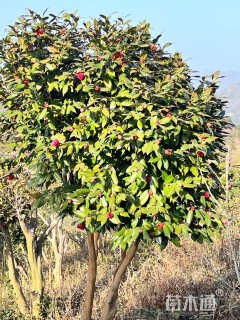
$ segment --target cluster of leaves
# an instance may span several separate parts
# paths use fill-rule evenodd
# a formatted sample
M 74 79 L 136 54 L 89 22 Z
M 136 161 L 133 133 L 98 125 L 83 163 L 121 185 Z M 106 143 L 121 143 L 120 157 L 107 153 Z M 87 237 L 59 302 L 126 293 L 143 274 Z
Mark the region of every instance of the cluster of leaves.
M 208 78 L 202 78 L 197 88 L 192 85 L 191 71 L 179 53 L 170 54 L 165 51 L 168 45 L 162 47 L 157 43 L 160 36 L 152 38 L 149 24 L 145 21 L 135 26 L 119 18 L 115 21 L 106 16 L 84 23 L 82 27 L 78 27 L 78 17 L 74 14 L 41 16 L 31 11 L 11 27 L 7 36 L 0 43 L 1 71 L 0 91 L 4 111 L 1 115 L 1 128 L 7 132 L 7 140 L 14 138 L 15 144 L 13 148 L 18 154 L 18 160 L 26 162 L 30 166 L 33 173 L 31 184 L 42 188 L 42 194 L 36 202 L 38 207 L 47 202 L 61 204 L 66 213 L 75 212 L 83 228 L 92 232 L 115 228 L 114 246 L 120 246 L 124 249 L 138 237 L 149 240 L 159 236 L 163 247 L 170 241 L 178 245 L 180 234 L 201 242 L 211 240 L 220 221 L 215 209 L 214 198 L 219 199 L 222 191 L 217 179 L 219 159 L 223 150 L 225 130 L 227 123 L 223 112 L 224 103 L 216 97 L 218 73 Z

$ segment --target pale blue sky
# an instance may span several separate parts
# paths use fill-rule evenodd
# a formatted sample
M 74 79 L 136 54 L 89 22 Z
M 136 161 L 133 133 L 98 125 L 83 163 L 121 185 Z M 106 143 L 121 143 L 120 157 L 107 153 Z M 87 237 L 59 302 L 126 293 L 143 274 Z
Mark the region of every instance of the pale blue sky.
M 25 13 L 25 8 L 30 8 L 39 13 L 43 13 L 46 8 L 49 8 L 48 12 L 56 14 L 63 10 L 70 12 L 78 10 L 79 15 L 87 20 L 89 16 L 96 17 L 100 14 L 108 15 L 115 12 L 117 16 L 123 17 L 129 14 L 134 24 L 145 19 L 151 24 L 153 30 L 153 34 L 163 33 L 163 38 L 159 41 L 162 45 L 167 42 L 172 42 L 173 45 L 170 51 L 180 51 L 193 69 L 200 70 L 240 71 L 240 0 L 203 0 L 199 1 L 193 0 L 112 0 L 35 0 L 7 0 L 1 3 L 0 20 L 0 36 L 3 36 L 7 25 L 12 24 L 16 21 L 17 17 Z

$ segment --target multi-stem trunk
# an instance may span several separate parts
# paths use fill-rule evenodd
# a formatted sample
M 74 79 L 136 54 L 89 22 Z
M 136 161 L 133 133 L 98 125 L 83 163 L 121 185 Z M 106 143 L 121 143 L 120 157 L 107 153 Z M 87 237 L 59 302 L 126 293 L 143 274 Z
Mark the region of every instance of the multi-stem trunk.
M 17 272 L 13 253 L 13 250 L 11 238 L 8 228 L 5 226 L 3 227 L 4 237 L 5 235 L 6 251 L 7 263 L 9 278 L 14 291 L 16 297 L 16 301 L 20 312 L 25 316 L 27 316 L 29 312 L 29 307 L 23 292 L 21 286 Z
M 33 317 L 38 318 L 40 317 L 41 311 L 41 306 L 43 295 L 43 286 L 42 265 L 42 248 L 39 248 L 36 241 L 35 242 L 34 235 L 30 232 L 26 235 L 27 249 L 28 258 L 30 269 L 31 274 L 32 290 L 32 313 Z
M 123 253 L 121 257 L 121 260 L 115 272 L 113 281 L 108 294 L 106 298 L 105 304 L 101 320 L 113 320 L 116 314 L 117 310 L 117 302 L 119 286 L 120 286 L 122 279 L 127 269 L 135 255 L 137 251 L 139 242 L 138 238 L 131 246 L 127 254 Z
M 87 283 L 84 302 L 83 306 L 83 310 L 82 317 L 83 315 L 83 320 L 91 320 L 93 303 L 94 297 L 96 279 L 97 271 L 97 249 L 98 233 L 93 234 L 88 232 L 87 237 L 87 241 L 89 257 L 88 271 L 87 278 Z

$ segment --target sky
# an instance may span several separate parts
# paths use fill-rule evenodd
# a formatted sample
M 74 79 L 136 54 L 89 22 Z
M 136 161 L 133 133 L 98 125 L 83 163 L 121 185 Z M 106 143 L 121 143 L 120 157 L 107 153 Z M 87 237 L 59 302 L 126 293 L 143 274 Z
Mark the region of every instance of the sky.
M 135 24 L 146 19 L 151 25 L 153 35 L 162 34 L 160 41 L 160 46 L 170 41 L 173 45 L 167 50 L 173 52 L 177 51 L 182 53 L 183 59 L 188 61 L 188 63 L 193 70 L 206 71 L 240 71 L 240 0 L 234 0 L 152 0 L 62 0 L 7 0 L 1 2 L 0 21 L 0 37 L 4 36 L 7 25 L 11 25 L 16 21 L 18 17 L 24 14 L 27 7 L 39 13 L 43 13 L 48 7 L 48 12 L 57 14 L 64 10 L 68 12 L 78 11 L 79 16 L 87 20 L 91 17 L 97 18 L 100 14 L 109 15 L 114 13 L 114 17 L 124 17 L 128 15 L 134 25 Z

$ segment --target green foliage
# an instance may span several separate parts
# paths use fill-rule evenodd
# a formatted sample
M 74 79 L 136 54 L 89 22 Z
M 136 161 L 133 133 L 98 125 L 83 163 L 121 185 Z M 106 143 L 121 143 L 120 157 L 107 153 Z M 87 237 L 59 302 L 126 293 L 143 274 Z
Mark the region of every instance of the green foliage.
M 179 53 L 169 55 L 158 43 L 159 36 L 153 39 L 150 33 L 150 25 L 145 21 L 135 26 L 119 18 L 115 22 L 104 16 L 85 23 L 83 27 L 78 27 L 78 16 L 65 13 L 61 18 L 51 15 L 42 17 L 30 10 L 28 15 L 23 16 L 11 27 L 7 36 L 0 41 L 1 73 L 0 90 L 4 111 L 1 115 L 1 127 L 7 141 L 13 138 L 12 149 L 17 155 L 18 161 L 23 161 L 31 168 L 33 175 L 29 185 L 42 188 L 42 194 L 36 202 L 36 206 L 41 206 L 45 203 L 61 205 L 65 213 L 74 213 L 85 226 L 87 231 L 103 231 L 114 229 L 114 247 L 120 246 L 124 249 L 139 237 L 147 241 L 157 238 L 164 248 L 170 240 L 178 246 L 180 236 L 189 237 L 199 242 L 210 241 L 220 223 L 213 199 L 221 197 L 222 190 L 215 175 L 219 170 L 218 164 L 223 148 L 226 123 L 223 109 L 224 103 L 216 97 L 218 73 L 200 80 L 198 87 L 194 88 L 192 84 L 191 72 Z

